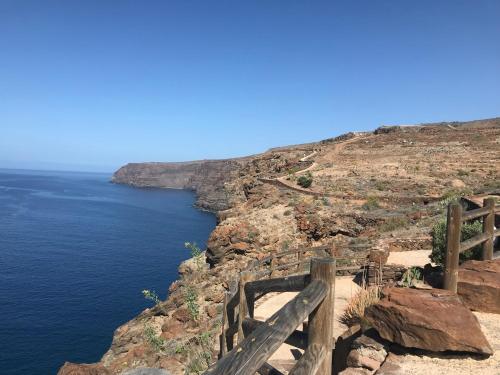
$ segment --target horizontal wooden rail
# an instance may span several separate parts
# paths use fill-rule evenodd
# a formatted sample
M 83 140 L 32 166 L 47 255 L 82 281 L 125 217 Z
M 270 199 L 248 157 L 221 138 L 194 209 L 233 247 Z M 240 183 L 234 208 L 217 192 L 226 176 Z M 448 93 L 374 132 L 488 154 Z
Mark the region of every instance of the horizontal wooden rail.
M 329 291 L 329 287 L 325 282 L 318 280 L 314 280 L 300 293 L 247 337 L 236 347 L 223 357 L 212 367 L 204 374 L 231 375 L 252 375 L 260 369 L 268 359 L 290 335 L 296 328 L 318 306 L 327 295 Z
M 488 207 L 484 207 L 480 208 L 464 212 L 462 216 L 462 220 L 463 222 L 471 220 L 482 217 L 486 215 L 490 212 L 490 208 Z
M 305 352 L 300 358 L 296 364 L 289 373 L 289 375 L 315 375 L 317 372 L 321 364 L 327 356 L 328 352 L 327 348 L 318 344 L 314 344 L 309 346 Z
M 303 350 L 307 349 L 308 341 L 308 334 L 302 331 L 294 330 L 290 335 L 285 341 L 286 344 L 296 347 Z M 252 333 L 256 329 L 261 326 L 265 324 L 265 322 L 249 318 L 246 318 L 243 323 L 243 327 L 245 331 L 245 335 Z
M 488 233 L 484 233 L 477 235 L 465 241 L 460 243 L 460 253 L 461 253 L 470 249 L 487 241 L 492 236 Z
M 498 230 L 497 228 L 494 232 L 494 237 L 500 237 L 500 227 Z
M 259 293 L 282 292 L 298 292 L 304 289 L 306 285 L 310 282 L 310 274 L 304 275 L 299 275 L 280 278 L 266 279 L 253 281 L 249 282 L 245 285 L 245 289 L 247 293 L 254 293 L 259 292 Z
M 278 259 L 286 256 L 293 255 L 300 253 L 315 252 L 325 251 L 329 250 L 332 246 L 320 246 L 307 248 L 306 247 L 289 250 L 273 254 L 259 260 L 255 263 L 250 265 L 249 268 L 252 269 L 262 265 L 271 261 L 275 259 Z

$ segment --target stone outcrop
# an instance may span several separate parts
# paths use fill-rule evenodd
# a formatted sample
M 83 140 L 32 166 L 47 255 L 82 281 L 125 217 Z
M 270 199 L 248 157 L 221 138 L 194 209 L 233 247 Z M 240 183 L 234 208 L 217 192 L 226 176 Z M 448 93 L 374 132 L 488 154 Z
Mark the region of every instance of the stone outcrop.
M 77 364 L 66 362 L 61 368 L 58 373 L 58 375 L 107 375 L 112 373 L 103 366 L 99 364 Z
M 467 261 L 460 266 L 458 277 L 458 293 L 466 306 L 470 309 L 476 311 L 500 314 L 500 259 L 489 261 Z
M 375 332 L 368 331 L 353 341 L 351 347 L 352 349 L 347 358 L 347 366 L 350 368 L 359 368 L 374 371 L 378 370 L 388 354 L 388 347 L 380 342 L 382 341 Z
M 391 342 L 410 348 L 417 348 L 436 352 L 449 351 L 468 352 L 489 355 L 493 353 L 491 348 L 484 335 L 476 318 L 462 302 L 458 296 L 448 291 L 434 289 L 430 290 L 420 290 L 405 288 L 386 288 L 383 293 L 384 297 L 380 302 L 369 307 L 366 311 L 366 317 L 372 326 L 377 330 L 381 337 Z
M 230 259 L 234 258 L 234 254 L 245 255 L 252 249 L 252 244 L 257 236 L 258 234 L 258 230 L 246 222 L 239 222 L 234 224 L 220 225 L 212 233 L 208 241 L 206 254 L 207 260 L 211 266 L 219 263 L 225 258 Z

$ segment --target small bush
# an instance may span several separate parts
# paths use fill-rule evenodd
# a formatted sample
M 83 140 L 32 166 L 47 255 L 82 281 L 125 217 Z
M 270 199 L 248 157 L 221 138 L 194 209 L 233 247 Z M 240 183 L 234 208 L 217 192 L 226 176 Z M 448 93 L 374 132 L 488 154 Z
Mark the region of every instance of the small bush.
M 161 301 L 159 297 L 155 291 L 147 290 L 143 290 L 142 293 L 145 299 L 152 301 L 156 305 L 160 304 Z
M 408 219 L 403 217 L 392 217 L 385 221 L 380 227 L 380 231 L 383 232 L 389 232 L 399 228 L 404 227 L 408 224 Z
M 306 175 L 300 176 L 297 180 L 297 184 L 302 187 L 304 188 L 308 188 L 312 185 L 313 181 L 313 178 L 311 174 L 309 173 L 304 174 Z
M 157 352 L 161 351 L 164 347 L 165 341 L 161 336 L 156 335 L 154 328 L 149 325 L 145 325 L 144 332 L 144 334 L 146 338 L 146 340 L 153 349 Z
M 446 249 L 446 219 L 442 219 L 435 224 L 431 232 L 432 238 L 432 252 L 430 256 L 431 261 L 439 265 L 444 265 Z M 461 236 L 461 240 L 464 241 L 469 239 L 481 233 L 482 233 L 482 225 L 480 221 L 476 221 L 471 223 L 464 223 L 462 227 Z M 460 254 L 460 262 L 473 259 L 477 260 L 481 260 L 481 251 L 482 247 L 479 245 L 471 249 Z
M 199 312 L 198 295 L 196 291 L 193 287 L 187 287 L 185 293 L 185 298 L 188 310 L 192 319 L 195 321 L 197 321 L 199 317 Z
M 421 268 L 417 267 L 412 267 L 405 271 L 405 272 L 402 277 L 401 282 L 402 285 L 407 288 L 415 286 L 417 282 L 423 279 L 423 276 Z
M 370 197 L 368 197 L 367 200 L 362 206 L 363 209 L 368 211 L 380 208 L 380 205 L 377 198 L 372 196 Z
M 195 242 L 191 243 L 187 241 L 184 245 L 186 249 L 190 250 L 191 256 L 194 260 L 197 266 L 198 270 L 202 270 L 204 266 L 203 252 L 201 250 L 197 245 Z

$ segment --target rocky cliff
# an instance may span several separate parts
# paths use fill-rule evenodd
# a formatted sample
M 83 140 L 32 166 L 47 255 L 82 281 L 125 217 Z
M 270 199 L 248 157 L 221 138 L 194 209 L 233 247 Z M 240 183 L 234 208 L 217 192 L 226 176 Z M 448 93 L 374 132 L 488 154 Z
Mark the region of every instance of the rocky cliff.
M 425 126 L 399 126 L 383 127 L 372 133 L 352 134 L 312 144 L 274 149 L 262 154 L 242 159 L 185 163 L 156 163 L 130 164 L 118 170 L 112 180 L 137 186 L 187 188 L 196 190 L 200 198 L 200 206 L 218 211 L 219 223 L 209 239 L 206 251 L 206 262 L 187 261 L 179 267 L 179 280 L 170 286 L 167 300 L 141 314 L 116 330 L 111 347 L 98 364 L 92 365 L 102 373 L 119 374 L 128 369 L 142 367 L 155 367 L 169 370 L 173 374 L 199 374 L 216 357 L 218 336 L 220 332 L 221 306 L 226 291 L 233 288 L 238 272 L 250 262 L 272 253 L 300 246 L 330 245 L 336 255 L 348 256 L 373 247 L 398 251 L 430 248 L 430 227 L 443 215 L 443 199 L 468 194 L 500 190 L 500 118 L 468 123 L 448 123 Z M 298 187 L 297 180 L 305 168 L 312 177 L 313 185 L 306 189 Z
M 120 168 L 112 177 L 112 182 L 131 185 L 137 187 L 150 187 L 163 188 L 186 189 L 194 190 L 197 194 L 198 199 L 196 204 L 201 208 L 214 211 L 226 210 L 230 205 L 224 185 L 235 178 L 240 165 L 237 159 L 230 160 L 212 160 L 172 163 L 130 163 Z

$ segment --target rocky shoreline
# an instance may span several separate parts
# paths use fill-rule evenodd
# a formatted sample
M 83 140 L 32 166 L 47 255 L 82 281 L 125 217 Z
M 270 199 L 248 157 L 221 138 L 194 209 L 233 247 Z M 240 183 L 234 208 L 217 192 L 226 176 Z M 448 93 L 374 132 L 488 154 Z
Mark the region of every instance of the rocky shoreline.
M 143 313 L 116 330 L 111 347 L 99 363 L 84 367 L 68 364 L 60 370 L 60 374 L 120 374 L 129 369 L 144 367 L 163 368 L 173 374 L 198 373 L 216 359 L 220 329 L 221 305 L 226 291 L 234 288 L 237 275 L 249 262 L 274 252 L 303 245 L 330 245 L 335 255 L 346 257 L 376 248 L 400 251 L 430 248 L 430 227 L 443 215 L 440 200 L 452 194 L 464 194 L 496 190 L 500 177 L 498 149 L 500 145 L 500 118 L 466 123 L 449 123 L 410 127 L 386 127 L 361 135 L 349 135 L 311 144 L 279 148 L 247 158 L 176 163 L 137 163 L 124 166 L 114 174 L 112 181 L 139 187 L 182 188 L 197 192 L 199 207 L 217 212 L 218 224 L 208 240 L 205 261 L 189 260 L 179 266 L 179 279 L 170 286 L 168 299 Z M 314 151 L 314 167 L 310 172 L 315 181 L 307 194 L 291 187 L 297 186 L 295 173 L 303 168 L 302 159 Z M 280 177 L 281 184 L 265 182 Z

